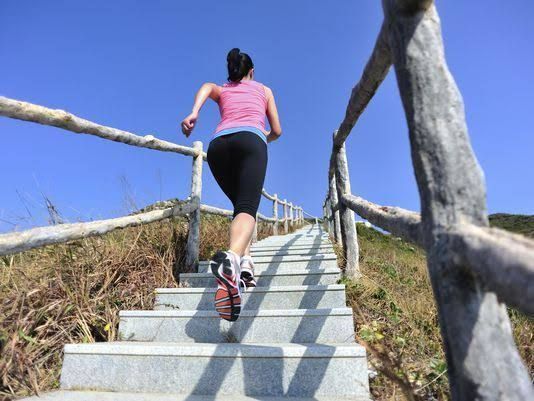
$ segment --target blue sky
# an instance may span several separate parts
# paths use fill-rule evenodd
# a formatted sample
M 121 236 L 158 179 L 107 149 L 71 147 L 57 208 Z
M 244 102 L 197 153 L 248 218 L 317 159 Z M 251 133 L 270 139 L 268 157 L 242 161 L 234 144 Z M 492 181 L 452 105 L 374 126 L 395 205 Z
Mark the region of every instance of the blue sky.
M 1 0 L 0 5 L 0 95 L 69 111 L 95 122 L 187 145 L 198 139 L 207 144 L 219 114 L 215 104 L 207 104 L 201 114 L 199 125 L 190 140 L 180 135 L 178 123 L 190 110 L 195 90 L 205 81 L 223 83 L 226 77 L 225 58 L 229 48 L 238 47 L 250 54 L 256 66 L 256 79 L 273 88 L 277 100 L 284 133 L 280 141 L 271 144 L 265 188 L 303 205 L 310 213 L 319 214 L 327 185 L 326 177 L 332 132 L 342 120 L 351 87 L 356 83 L 369 56 L 382 20 L 380 1 L 279 1 L 259 2 L 215 1 L 59 1 Z M 486 175 L 489 211 L 534 214 L 534 101 L 533 2 L 528 0 L 450 2 L 436 1 L 442 21 L 448 63 L 464 97 L 472 144 Z M 116 217 L 128 212 L 132 200 L 139 207 L 160 199 L 188 196 L 191 159 L 184 156 L 141 149 L 40 125 L 0 118 L 1 155 L 0 232 L 46 224 L 43 194 L 50 198 L 64 217 L 71 221 Z M 419 210 L 419 199 L 410 160 L 407 129 L 394 76 L 391 72 L 348 140 L 347 145 L 353 193 L 378 203 Z M 224 207 L 230 206 L 212 178 L 205 163 L 203 202 Z M 270 204 L 264 200 L 260 210 L 270 214 Z

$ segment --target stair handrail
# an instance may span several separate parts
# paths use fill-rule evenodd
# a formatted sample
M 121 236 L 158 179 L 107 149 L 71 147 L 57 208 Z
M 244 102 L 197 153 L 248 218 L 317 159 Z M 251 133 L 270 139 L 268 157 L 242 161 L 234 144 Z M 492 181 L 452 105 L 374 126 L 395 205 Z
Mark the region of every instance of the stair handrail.
M 80 223 L 72 223 L 33 228 L 18 232 L 0 234 L 0 256 L 7 255 L 40 247 L 104 234 L 114 230 L 150 223 L 178 216 L 189 216 L 189 225 L 185 259 L 185 266 L 180 270 L 197 271 L 198 267 L 200 227 L 201 212 L 230 216 L 232 211 L 201 204 L 203 162 L 207 157 L 201 141 L 195 141 L 192 147 L 185 146 L 159 139 L 150 134 L 143 136 L 90 121 L 63 110 L 49 108 L 31 103 L 0 96 L 0 116 L 56 127 L 73 133 L 93 135 L 104 139 L 153 150 L 176 153 L 192 157 L 191 193 L 186 200 L 170 207 L 116 218 Z M 263 188 L 262 196 L 273 202 L 273 211 L 281 206 L 288 209 L 288 215 L 280 220 L 275 213 L 271 218 L 258 212 L 257 220 L 271 224 L 273 234 L 278 234 L 279 225 L 283 224 L 285 233 L 303 224 L 304 220 L 301 207 L 295 205 L 291 202 L 281 201 L 276 194 L 271 195 Z
M 515 346 L 508 316 L 503 302 L 529 315 L 534 315 L 534 241 L 496 228 L 489 228 L 486 207 L 483 175 L 470 145 L 461 95 L 447 66 L 444 54 L 439 18 L 433 0 L 383 0 L 384 20 L 370 58 L 358 83 L 353 88 L 342 123 L 334 133 L 328 172 L 328 188 L 323 210 L 325 226 L 335 241 L 342 245 L 347 265 L 345 271 L 346 276 L 357 278 L 361 275 L 358 262 L 359 253 L 354 212 L 379 227 L 423 247 L 427 252 L 428 269 L 436 300 L 448 369 L 452 400 L 493 400 L 497 396 L 508 399 L 534 399 L 530 378 Z M 345 145 L 345 141 L 393 64 L 395 70 L 409 130 L 414 168 L 421 200 L 422 214 L 400 208 L 374 204 L 351 193 Z M 495 366 L 508 366 L 505 370 L 495 374 Z

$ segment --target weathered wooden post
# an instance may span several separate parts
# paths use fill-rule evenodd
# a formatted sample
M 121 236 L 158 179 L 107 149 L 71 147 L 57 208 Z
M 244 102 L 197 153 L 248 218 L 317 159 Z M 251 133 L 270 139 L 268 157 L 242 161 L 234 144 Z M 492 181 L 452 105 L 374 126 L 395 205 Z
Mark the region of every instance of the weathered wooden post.
M 198 268 L 200 237 L 200 220 L 201 216 L 200 209 L 202 186 L 203 149 L 203 144 L 199 141 L 195 141 L 192 146 L 198 153 L 193 157 L 190 201 L 192 205 L 192 210 L 189 215 L 189 226 L 185 257 L 185 272 L 197 272 Z
M 275 222 L 273 224 L 273 235 L 278 235 L 278 198 L 277 194 L 274 194 L 273 207 L 273 217 L 275 220 Z
M 448 233 L 451 226 L 467 223 L 483 226 L 488 225 L 483 174 L 470 145 L 467 129 L 462 98 L 445 60 L 439 18 L 432 1 L 383 0 L 386 23 L 389 27 L 388 38 L 393 57 L 397 80 L 409 128 L 412 158 L 421 201 L 422 226 L 430 277 L 438 309 L 439 319 L 447 361 L 452 400 L 533 400 L 534 396 L 529 375 L 516 349 L 505 305 L 498 300 L 495 294 L 484 287 L 483 278 L 470 273 L 456 253 Z
M 323 207 L 323 226 L 325 226 L 324 228 L 328 231 L 328 216 L 327 209 L 328 197 L 327 197 L 324 202 Z M 325 225 L 326 223 L 326 226 Z
M 294 230 L 294 207 L 292 201 L 289 205 L 290 226 L 292 230 L 293 228 Z
M 284 226 L 284 233 L 287 234 L 288 234 L 288 206 L 287 199 L 284 199 L 283 208 Z
M 357 240 L 357 236 L 354 212 L 343 204 L 343 194 L 351 194 L 350 180 L 347 159 L 346 155 L 345 144 L 343 144 L 339 147 L 334 147 L 334 170 L 329 173 L 335 177 L 338 202 L 337 202 L 340 220 L 341 235 L 346 264 L 344 275 L 351 278 L 357 278 L 360 276 L 359 263 L 359 248 Z M 337 132 L 334 135 L 334 139 Z
M 335 172 L 333 172 L 329 178 L 329 191 L 331 202 L 331 213 L 333 217 L 333 235 L 335 240 L 339 245 L 343 245 L 342 243 L 341 226 L 339 210 L 339 202 L 336 183 Z
M 331 198 L 329 196 L 326 201 L 326 209 L 327 229 L 330 236 L 333 236 L 334 234 L 332 218 Z
M 327 210 L 329 218 L 329 230 L 331 235 L 334 236 L 335 234 L 334 218 L 332 210 L 332 200 L 333 199 L 329 198 L 328 203 L 328 210 Z

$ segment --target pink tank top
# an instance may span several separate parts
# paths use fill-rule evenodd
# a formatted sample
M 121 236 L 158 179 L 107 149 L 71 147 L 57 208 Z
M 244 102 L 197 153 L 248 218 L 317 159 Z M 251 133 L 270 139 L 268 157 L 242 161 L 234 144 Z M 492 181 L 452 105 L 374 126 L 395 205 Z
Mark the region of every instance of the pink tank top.
M 223 131 L 241 127 L 253 127 L 263 132 L 265 129 L 265 121 L 267 105 L 267 99 L 264 86 L 259 82 L 251 80 L 247 80 L 239 82 L 228 82 L 223 85 L 219 100 L 219 107 L 221 119 L 216 128 L 215 135 L 219 134 Z

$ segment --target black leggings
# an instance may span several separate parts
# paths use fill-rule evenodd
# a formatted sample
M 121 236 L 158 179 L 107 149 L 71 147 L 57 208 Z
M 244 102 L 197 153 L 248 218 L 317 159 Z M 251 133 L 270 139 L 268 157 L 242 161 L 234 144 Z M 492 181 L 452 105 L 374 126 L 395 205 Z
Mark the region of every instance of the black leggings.
M 255 218 L 259 206 L 266 170 L 268 157 L 266 144 L 256 133 L 241 131 L 218 137 L 210 142 L 207 153 L 207 158 L 210 169 L 218 184 L 232 203 L 234 208 L 233 217 L 240 213 L 246 213 Z

